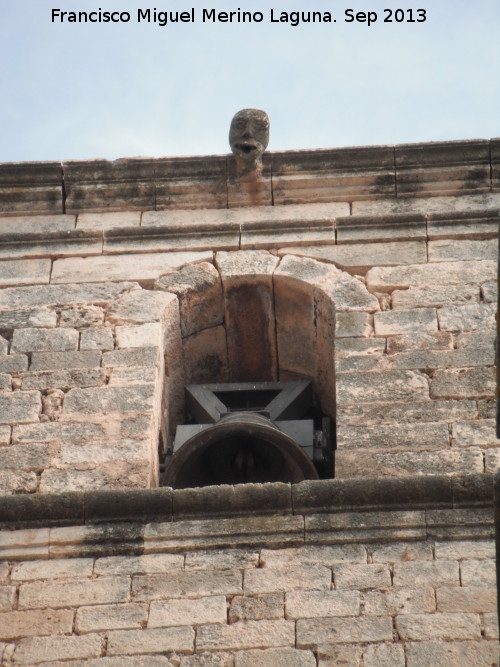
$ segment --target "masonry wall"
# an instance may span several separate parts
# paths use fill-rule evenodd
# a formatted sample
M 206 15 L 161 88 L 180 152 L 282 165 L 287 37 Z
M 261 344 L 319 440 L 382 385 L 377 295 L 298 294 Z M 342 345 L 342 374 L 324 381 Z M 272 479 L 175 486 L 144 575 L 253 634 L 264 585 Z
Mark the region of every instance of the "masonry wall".
M 395 201 L 355 202 L 351 206 L 343 203 L 244 208 L 231 211 L 180 211 L 91 214 L 3 218 L 0 226 L 4 231 L 3 255 L 12 257 L 0 261 L 0 383 L 0 488 L 6 493 L 128 486 L 147 487 L 158 484 L 158 434 L 163 429 L 165 439 L 184 418 L 183 387 L 187 382 L 312 378 L 318 402 L 337 422 L 336 477 L 496 471 L 499 455 L 494 426 L 494 340 L 496 289 L 497 223 L 500 194 Z M 62 246 L 76 256 L 60 258 L 62 241 L 39 240 L 40 230 L 60 226 L 68 231 L 92 228 L 92 248 Z M 212 220 L 207 231 L 191 237 L 185 230 L 196 226 L 199 217 Z M 137 236 L 120 248 L 108 245 L 108 233 L 122 240 L 133 233 Z M 232 240 L 221 241 L 214 233 L 235 226 Z M 253 223 L 260 230 L 246 242 L 245 229 Z M 149 228 L 157 224 L 154 248 L 148 243 Z M 176 231 L 176 243 L 169 237 L 170 223 Z M 16 244 L 6 229 L 16 229 Z
M 498 665 L 492 506 L 489 494 L 461 505 L 460 495 L 498 469 L 500 456 L 494 426 L 494 352 L 498 222 L 500 211 L 498 140 L 396 147 L 381 147 L 266 155 L 261 180 L 239 181 L 229 157 L 31 165 L 0 165 L 0 519 L 0 658 L 5 665 L 259 665 L 385 667 Z M 204 504 L 204 495 L 191 490 L 188 502 L 175 494 L 162 519 L 144 523 L 139 499 L 136 511 L 117 524 L 86 514 L 100 491 L 146 492 L 159 484 L 158 452 L 184 417 L 183 386 L 190 382 L 311 377 L 317 404 L 337 421 L 336 487 L 320 481 L 281 489 L 279 498 L 249 510 L 242 501 L 229 519 L 232 497 L 214 520 L 209 513 L 179 517 L 175 508 Z M 343 504 L 345 494 L 362 498 L 374 477 L 384 481 L 391 506 Z M 9 516 L 10 501 L 25 498 L 53 510 L 25 526 L 26 513 Z M 446 503 L 431 498 L 420 480 L 434 477 L 437 489 L 456 489 Z M 81 515 L 59 522 L 68 502 L 85 508 Z M 320 507 L 307 505 L 320 491 L 326 499 Z M 410 503 L 404 500 L 407 487 L 420 489 Z
M 125 524 L 24 530 L 2 534 L 0 576 L 0 652 L 4 665 L 73 665 L 94 667 L 110 665 L 214 665 L 232 667 L 291 665 L 295 667 L 346 665 L 350 667 L 420 667 L 451 665 L 461 667 L 498 665 L 498 633 L 491 509 L 472 509 L 277 515 L 146 524 L 141 530 Z

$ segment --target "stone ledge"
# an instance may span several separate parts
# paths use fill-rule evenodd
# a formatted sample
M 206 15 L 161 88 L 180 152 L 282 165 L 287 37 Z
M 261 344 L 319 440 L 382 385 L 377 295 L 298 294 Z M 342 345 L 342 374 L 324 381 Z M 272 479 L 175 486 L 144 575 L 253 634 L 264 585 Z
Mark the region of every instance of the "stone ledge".
M 162 158 L 135 158 L 112 161 L 104 160 L 76 161 L 64 163 L 0 163 L 0 209 L 4 214 L 37 213 L 87 212 L 150 209 L 194 209 L 250 206 L 264 203 L 272 204 L 345 201 L 480 193 L 499 190 L 499 139 L 487 140 L 440 142 L 393 146 L 376 146 L 265 153 L 265 171 L 260 184 L 262 192 L 235 187 L 232 155 Z
M 0 527 L 8 529 L 49 526 L 91 525 L 103 522 L 132 521 L 140 523 L 214 517 L 235 517 L 252 515 L 289 514 L 305 515 L 322 513 L 404 511 L 493 507 L 493 475 L 474 475 L 440 476 L 417 476 L 400 479 L 366 479 L 306 481 L 293 485 L 279 483 L 213 487 L 198 489 L 175 490 L 165 487 L 156 489 L 79 492 L 70 492 L 59 494 L 13 495 L 0 497 Z

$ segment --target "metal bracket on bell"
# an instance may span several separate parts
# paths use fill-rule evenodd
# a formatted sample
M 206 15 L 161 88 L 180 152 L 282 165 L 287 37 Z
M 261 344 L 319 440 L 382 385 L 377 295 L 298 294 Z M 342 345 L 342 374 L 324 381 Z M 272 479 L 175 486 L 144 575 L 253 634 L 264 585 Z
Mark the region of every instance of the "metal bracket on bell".
M 330 418 L 314 414 L 312 383 L 308 381 L 285 383 L 275 382 L 189 385 L 185 388 L 186 408 L 194 423 L 178 426 L 173 445 L 173 452 L 166 464 L 163 485 L 179 488 L 210 485 L 281 481 L 294 483 L 306 479 L 318 479 L 320 470 L 323 476 L 333 476 L 333 451 Z

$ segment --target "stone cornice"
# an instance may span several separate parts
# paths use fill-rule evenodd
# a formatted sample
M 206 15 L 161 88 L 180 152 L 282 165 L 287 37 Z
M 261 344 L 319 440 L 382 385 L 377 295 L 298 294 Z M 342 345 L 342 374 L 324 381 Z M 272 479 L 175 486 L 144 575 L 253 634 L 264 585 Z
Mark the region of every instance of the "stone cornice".
M 338 479 L 301 482 L 293 485 L 280 483 L 221 486 L 176 490 L 167 487 L 144 490 L 137 489 L 110 491 L 70 492 L 59 494 L 15 495 L 0 497 L 0 528 L 11 529 L 76 525 L 89 525 L 101 523 L 130 521 L 140 523 L 201 519 L 286 514 L 308 515 L 322 513 L 373 512 L 464 509 L 478 507 L 493 508 L 493 476 L 475 474 L 452 476 L 439 475 L 394 478 Z
M 224 155 L 165 158 L 138 158 L 109 161 L 105 160 L 0 164 L 0 210 L 4 216 L 27 213 L 74 213 L 99 211 L 227 208 L 262 205 L 342 201 L 349 202 L 376 199 L 489 193 L 500 191 L 500 139 L 493 139 L 390 146 L 380 146 L 266 153 L 262 175 L 258 182 L 236 180 L 233 157 Z

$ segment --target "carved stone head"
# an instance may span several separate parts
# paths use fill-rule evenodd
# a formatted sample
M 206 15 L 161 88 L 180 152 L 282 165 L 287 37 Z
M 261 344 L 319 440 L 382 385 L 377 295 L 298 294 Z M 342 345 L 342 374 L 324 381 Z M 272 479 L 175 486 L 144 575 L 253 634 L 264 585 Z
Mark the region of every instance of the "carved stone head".
M 243 109 L 236 113 L 232 120 L 229 135 L 229 142 L 237 163 L 238 171 L 246 173 L 255 170 L 260 171 L 262 168 L 262 156 L 269 142 L 269 129 L 270 125 L 268 116 L 264 111 L 256 109 Z

